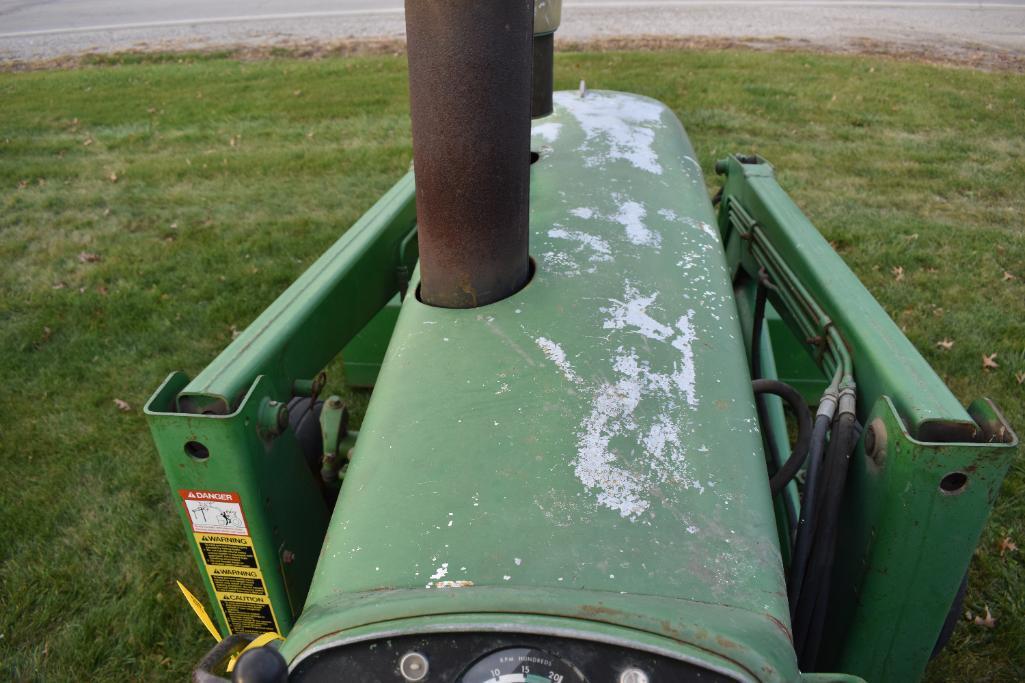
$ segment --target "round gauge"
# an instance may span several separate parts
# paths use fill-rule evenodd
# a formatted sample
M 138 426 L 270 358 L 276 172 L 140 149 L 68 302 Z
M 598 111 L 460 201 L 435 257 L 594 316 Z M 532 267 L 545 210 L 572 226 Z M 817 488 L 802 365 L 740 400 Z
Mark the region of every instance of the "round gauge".
M 460 683 L 587 683 L 585 678 L 575 666 L 540 649 L 523 647 L 499 650 L 485 656 L 470 667 L 459 679 Z

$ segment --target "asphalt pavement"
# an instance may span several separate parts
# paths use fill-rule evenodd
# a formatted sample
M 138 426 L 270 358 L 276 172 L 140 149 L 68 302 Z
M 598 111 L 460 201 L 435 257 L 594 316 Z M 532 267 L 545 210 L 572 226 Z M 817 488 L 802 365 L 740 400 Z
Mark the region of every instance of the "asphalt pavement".
M 983 49 L 1025 54 L 1025 0 L 981 0 L 974 2 L 951 0 L 718 0 L 565 0 L 560 38 L 582 40 L 624 36 L 666 36 L 797 41 L 832 48 L 864 39 L 936 50 Z M 228 46 L 264 46 L 370 38 L 402 38 L 404 33 L 403 0 L 182 0 L 172 3 L 161 0 L 0 0 L 0 60 L 34 60 L 93 52 L 103 53 L 139 49 L 197 49 Z

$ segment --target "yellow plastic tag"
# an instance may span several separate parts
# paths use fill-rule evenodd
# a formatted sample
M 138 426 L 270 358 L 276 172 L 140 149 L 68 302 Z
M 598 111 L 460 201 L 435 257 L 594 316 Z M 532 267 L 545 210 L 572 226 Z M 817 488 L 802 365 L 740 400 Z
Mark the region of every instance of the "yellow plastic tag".
M 227 672 L 232 672 L 238 657 L 248 651 L 265 645 L 275 640 L 285 640 L 278 633 L 272 632 L 267 632 L 258 636 L 245 647 L 238 655 L 232 656 L 227 666 Z
M 217 629 L 202 603 L 179 581 L 175 581 L 184 595 L 187 601 L 199 619 L 213 637 L 216 642 L 220 642 L 221 637 Z

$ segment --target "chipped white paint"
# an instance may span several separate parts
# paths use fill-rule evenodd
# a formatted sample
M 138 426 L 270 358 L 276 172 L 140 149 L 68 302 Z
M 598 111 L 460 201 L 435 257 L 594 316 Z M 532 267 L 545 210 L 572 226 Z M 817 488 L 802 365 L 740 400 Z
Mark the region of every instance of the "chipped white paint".
M 691 226 L 701 230 L 715 241 L 718 242 L 720 238 L 719 232 L 714 227 L 708 223 L 691 217 L 687 217 L 683 221 Z
M 546 357 L 556 365 L 568 381 L 575 383 L 582 383 L 581 378 L 576 374 L 568 360 L 565 352 L 560 345 L 544 337 L 539 337 L 535 341 Z
M 516 566 L 521 566 L 522 564 L 522 559 L 517 557 L 518 558 L 514 558 L 514 562 Z
M 587 386 L 591 396 L 591 408 L 580 424 L 577 434 L 577 456 L 574 462 L 575 475 L 586 488 L 596 490 L 599 504 L 617 511 L 623 517 L 636 522 L 650 506 L 649 494 L 652 489 L 666 483 L 704 493 L 704 485 L 690 476 L 678 412 L 684 405 L 694 409 L 699 404 L 695 388 L 693 309 L 671 326 L 655 318 L 649 310 L 656 307 L 657 294 L 642 295 L 631 283 L 626 283 L 624 298 L 600 309 L 605 315 L 603 329 L 624 333 L 619 346 L 611 353 L 613 380 L 602 380 Z M 681 354 L 669 367 L 655 367 L 649 359 L 643 358 L 628 334 L 645 338 L 637 344 L 646 353 L 651 342 L 668 344 Z M 565 376 L 580 385 L 583 381 L 573 368 L 559 344 L 542 336 L 535 341 L 545 354 Z M 645 402 L 656 410 L 637 410 Z
M 596 272 L 596 264 L 613 261 L 610 244 L 603 238 L 586 232 L 567 230 L 561 227 L 556 227 L 548 231 L 549 238 L 571 241 L 577 243 L 576 252 L 589 251 L 588 261 L 592 266 L 586 271 L 590 273 Z M 568 254 L 560 252 L 548 252 L 543 255 L 546 263 L 553 262 L 561 266 L 565 274 L 578 274 L 580 270 L 579 266 Z
M 618 202 L 618 213 L 611 218 L 624 228 L 628 240 L 634 245 L 657 248 L 661 246 L 662 239 L 661 234 L 647 226 L 644 221 L 647 215 L 644 205 L 636 201 L 623 199 L 622 195 L 614 194 L 613 199 Z
M 448 568 L 449 564 L 447 562 L 441 564 L 436 570 L 434 574 L 429 578 L 433 581 L 441 579 L 446 576 L 448 572 Z
M 662 174 L 663 170 L 653 146 L 656 136 L 655 129 L 662 127 L 663 105 L 639 97 L 620 94 L 610 95 L 602 93 L 588 92 L 583 96 L 574 96 L 569 93 L 562 92 L 554 94 L 554 104 L 574 117 L 583 129 L 585 140 L 579 150 L 584 154 L 584 163 L 589 166 L 602 166 L 609 160 L 626 160 L 637 168 L 658 175 Z
M 626 295 L 623 301 L 613 300 L 611 306 L 602 309 L 608 316 L 602 325 L 604 329 L 622 330 L 629 328 L 645 337 L 659 341 L 666 341 L 673 333 L 672 328 L 659 322 L 649 315 L 647 309 L 656 301 L 657 293 L 646 296 L 640 295 L 637 289 L 627 282 L 625 286 Z
M 570 210 L 571 214 L 582 219 L 587 220 L 591 219 L 595 214 L 596 212 L 592 209 L 584 207 L 580 207 Z M 551 232 L 549 234 L 551 237 Z
M 574 261 L 570 255 L 564 252 L 550 251 L 542 253 L 541 258 L 547 272 L 558 272 L 563 275 L 570 276 L 580 275 L 580 266 Z
M 532 130 L 533 134 L 540 137 L 545 142 L 549 144 L 554 143 L 558 138 L 562 123 L 548 122 L 541 124 L 535 125 Z

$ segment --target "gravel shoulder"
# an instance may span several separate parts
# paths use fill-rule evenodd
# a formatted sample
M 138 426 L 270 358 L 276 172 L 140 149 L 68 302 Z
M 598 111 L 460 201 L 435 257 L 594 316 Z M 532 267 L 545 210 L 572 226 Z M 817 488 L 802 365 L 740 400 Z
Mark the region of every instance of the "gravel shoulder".
M 558 37 L 564 46 L 589 46 L 593 49 L 703 46 L 740 45 L 758 49 L 807 49 L 834 52 L 877 52 L 984 68 L 1021 70 L 1025 54 L 1025 4 L 922 3 L 749 2 L 689 3 L 645 1 L 621 5 L 607 2 L 567 2 Z M 0 2 L 0 68 L 9 69 L 79 61 L 82 57 L 130 52 L 167 52 L 228 50 L 254 54 L 270 49 L 304 52 L 354 51 L 363 43 L 371 50 L 403 43 L 405 30 L 403 15 L 398 8 L 284 15 L 265 15 L 245 19 L 209 16 L 196 21 L 170 19 L 151 26 L 137 21 L 90 30 L 88 21 L 77 27 L 5 32 L 4 12 Z

